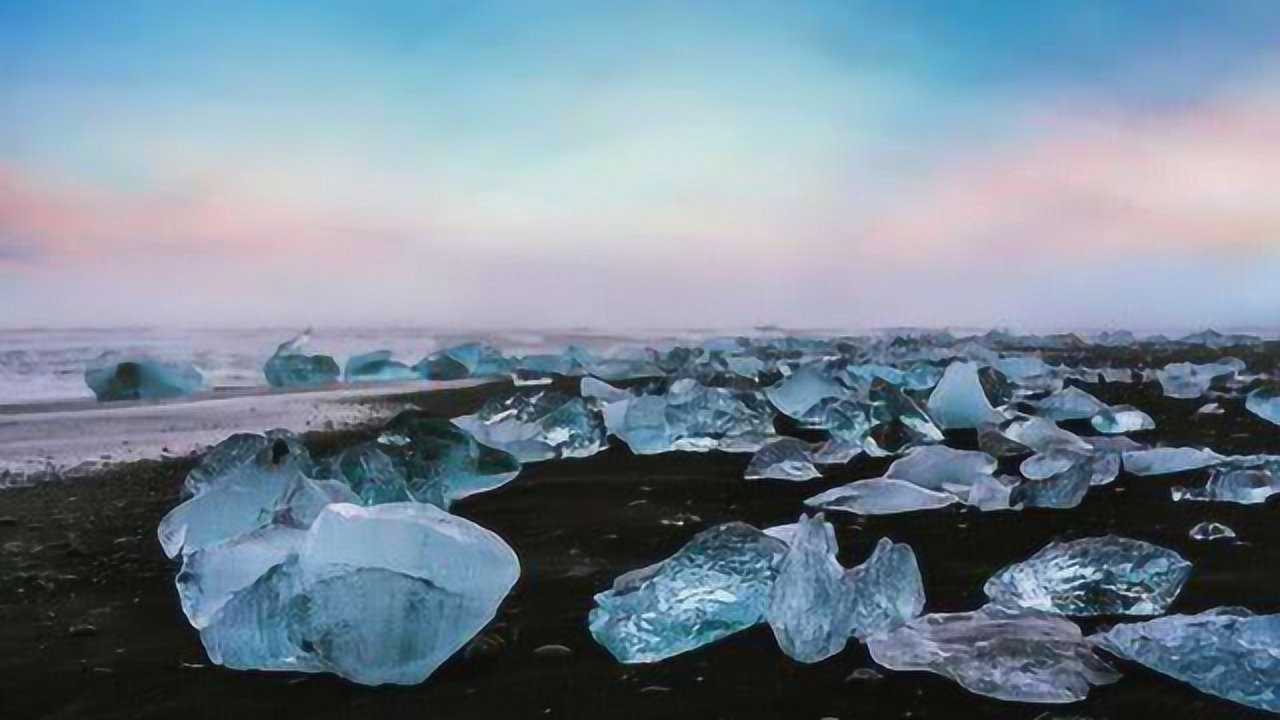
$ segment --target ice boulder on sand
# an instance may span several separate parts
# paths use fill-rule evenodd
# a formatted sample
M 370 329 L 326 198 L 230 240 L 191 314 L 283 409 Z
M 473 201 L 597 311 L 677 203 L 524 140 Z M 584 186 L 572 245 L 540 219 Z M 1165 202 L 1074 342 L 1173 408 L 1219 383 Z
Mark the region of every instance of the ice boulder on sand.
M 155 400 L 179 397 L 199 391 L 204 387 L 204 380 L 200 372 L 189 363 L 176 363 L 142 359 L 135 359 L 121 362 L 106 362 L 85 371 L 85 381 L 99 402 L 131 400 Z

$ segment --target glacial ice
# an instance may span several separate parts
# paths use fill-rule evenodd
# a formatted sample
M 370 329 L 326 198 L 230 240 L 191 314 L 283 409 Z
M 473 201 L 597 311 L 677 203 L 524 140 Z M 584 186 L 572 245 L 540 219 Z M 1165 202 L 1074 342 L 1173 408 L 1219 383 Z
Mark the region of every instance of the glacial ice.
M 795 438 L 783 437 L 768 443 L 755 453 L 745 471 L 745 479 L 773 479 L 795 481 L 806 481 L 822 475 L 814 466 L 808 444 Z
M 366 442 L 347 448 L 330 461 L 330 475 L 348 486 L 359 498 L 364 505 L 369 505 L 416 500 L 444 507 L 443 495 L 436 497 L 426 496 L 415 498 L 409 492 L 410 482 L 405 469 L 385 451 L 386 446 L 376 442 Z
M 422 378 L 426 380 L 437 380 L 441 381 L 465 379 L 470 375 L 470 369 L 445 351 L 441 351 L 426 356 L 411 368 Z
M 851 596 L 844 569 L 835 558 L 838 550 L 833 527 L 819 513 L 811 518 L 803 514 L 785 538 L 789 548 L 781 563 L 770 595 L 767 618 L 780 648 L 791 658 L 806 663 L 818 662 L 843 650 L 852 632 Z
M 1167 397 L 1186 399 L 1197 398 L 1205 394 L 1215 379 L 1233 376 L 1245 367 L 1243 363 L 1234 358 L 1228 358 L 1218 362 L 1199 365 L 1187 362 L 1167 364 L 1164 368 L 1155 371 L 1155 375 Z
M 1103 409 L 1091 418 L 1091 425 L 1099 432 L 1106 434 L 1119 434 L 1151 430 L 1155 429 L 1155 424 L 1152 418 L 1144 412 L 1132 406 L 1126 405 L 1121 405 Z
M 393 353 L 389 350 L 381 350 L 350 357 L 344 369 L 344 379 L 348 382 L 379 382 L 413 380 L 419 377 L 418 373 L 406 364 L 391 359 Z
M 332 672 L 360 684 L 419 684 L 490 621 L 519 575 L 519 563 L 513 551 L 496 534 L 432 506 L 413 503 L 396 503 L 367 508 L 342 503 L 325 507 L 310 528 L 297 551 L 228 598 L 201 629 L 201 638 L 211 661 L 236 669 L 285 670 Z
M 276 388 L 287 387 L 310 387 L 333 384 L 337 382 L 340 372 L 338 364 L 332 357 L 325 355 L 305 355 L 301 351 L 311 338 L 309 329 L 280 345 L 275 353 L 265 364 L 264 373 L 269 385 Z
M 1280 712 L 1280 656 L 1275 649 L 1280 646 L 1280 615 L 1255 615 L 1243 608 L 1217 608 L 1194 615 L 1173 615 L 1138 623 L 1121 624 L 1090 638 L 1102 649 L 1189 684 L 1201 691 L 1245 705 L 1273 712 Z
M 997 461 L 986 453 L 975 451 L 958 450 L 940 445 L 931 445 L 913 449 L 889 466 L 883 477 L 907 481 L 929 490 L 949 492 L 963 498 L 972 485 L 991 475 L 996 469 Z
M 1094 480 L 1094 470 L 1091 458 L 1082 456 L 1078 461 L 1063 468 L 1045 463 L 1045 467 L 1036 466 L 1037 474 L 1048 473 L 1045 477 L 1034 478 L 1029 476 L 1027 481 L 1019 485 L 1012 495 L 1014 501 L 1030 507 L 1039 507 L 1063 509 L 1074 508 L 1082 502 Z
M 1054 393 L 1035 403 L 1037 411 L 1041 416 L 1056 422 L 1071 420 L 1078 420 L 1089 419 L 1107 407 L 1102 401 L 1085 391 L 1073 386 L 1068 386 Z
M 656 454 L 674 450 L 701 451 L 754 452 L 775 437 L 772 408 L 762 394 L 757 392 L 705 386 L 689 377 L 673 382 L 664 395 L 646 395 L 610 403 L 604 413 L 607 430 L 623 440 L 635 454 Z
M 1176 597 L 1192 571 L 1191 564 L 1173 551 L 1142 541 L 1110 535 L 1065 542 L 1051 543 L 1026 560 L 1005 567 L 987 581 L 984 591 L 993 603 L 1077 616 L 1104 615 L 1157 615 L 1163 613 Z
M 184 481 L 184 493 L 189 496 L 199 495 L 235 468 L 255 460 L 271 443 L 265 436 L 251 433 L 235 433 L 211 448 L 202 455 L 196 467 L 189 472 Z M 284 450 L 287 454 L 290 449 L 286 444 Z
M 697 535 L 674 555 L 659 563 L 620 575 L 610 590 L 595 595 L 596 606 L 589 614 L 589 629 L 594 638 L 622 663 L 656 662 L 718 640 L 764 620 L 770 604 L 770 595 L 781 563 L 788 550 L 787 544 L 745 523 L 732 522 L 707 529 Z
M 1223 467 L 1212 470 L 1209 479 L 1203 488 L 1184 488 L 1176 485 L 1171 491 L 1173 500 L 1232 502 L 1242 504 L 1257 504 L 1265 502 L 1267 498 L 1280 491 L 1280 481 L 1271 469 L 1251 467 Z
M 1280 425 L 1280 388 L 1273 386 L 1256 388 L 1248 394 L 1246 400 L 1246 409 L 1261 418 L 1273 424 Z
M 519 390 L 507 396 L 492 398 L 475 414 L 454 418 L 453 423 L 470 433 L 479 443 L 511 453 L 521 462 L 532 462 L 557 458 L 590 456 L 606 448 L 606 433 L 604 419 L 591 401 L 551 390 Z
M 164 362 L 146 359 L 135 359 L 88 368 L 85 372 L 85 381 L 99 402 L 134 400 L 155 400 L 179 397 L 199 391 L 204 387 L 204 379 L 200 372 L 189 363 Z
M 386 424 L 386 435 L 405 438 L 408 442 L 395 445 L 383 444 L 382 450 L 401 466 L 408 480 L 408 492 L 413 499 L 442 506 L 471 495 L 495 489 L 514 479 L 520 470 L 520 462 L 510 453 L 482 445 L 464 430 L 444 419 L 433 417 L 421 411 L 405 410 Z
M 1185 447 L 1161 447 L 1149 449 L 1129 451 L 1122 454 L 1124 471 L 1134 475 L 1145 476 L 1176 473 L 1216 465 L 1227 459 L 1211 450 Z
M 908 481 L 883 477 L 856 481 L 827 491 L 807 499 L 803 502 L 810 507 L 827 510 L 850 512 L 863 515 L 881 515 L 940 508 L 958 502 L 959 498 L 950 493 L 928 490 Z
M 914 552 L 909 545 L 894 542 L 881 537 L 867 561 L 848 571 L 846 578 L 849 588 L 848 596 L 851 603 L 851 625 L 854 635 L 863 639 L 885 633 L 917 617 L 922 611 L 925 604 L 923 581 Z
M 841 651 L 851 636 L 863 638 L 888 631 L 919 615 L 925 603 L 922 579 L 911 547 L 882 538 L 867 561 L 847 572 L 836 560 L 837 546 L 833 528 L 819 514 L 811 518 L 803 514 L 797 523 L 764 531 L 788 543 L 790 549 L 782 562 L 771 595 L 767 617 L 779 645 L 788 656 L 805 663 L 817 662 Z
M 923 615 L 887 633 L 871 636 L 867 641 L 871 656 L 880 666 L 899 671 L 925 670 L 947 677 L 971 692 L 1009 701 L 1049 703 L 1067 703 L 1085 699 L 1092 686 L 1116 682 L 1121 676 L 1098 657 L 1075 624 L 1060 616 L 1027 609 L 1012 609 L 989 605 L 973 612 Z
M 929 414 L 941 429 L 963 429 L 976 428 L 986 423 L 999 421 L 999 417 L 988 399 L 978 378 L 978 367 L 976 363 L 956 361 L 950 364 L 929 397 L 927 404 Z
M 849 395 L 850 391 L 822 366 L 807 365 L 799 368 L 775 385 L 766 389 L 765 393 L 771 403 L 783 413 L 793 418 L 817 427 L 825 427 L 820 418 L 821 412 L 816 418 L 814 411 L 822 406 L 825 401 L 837 400 Z
M 1196 540 L 1207 541 L 1219 539 L 1235 538 L 1236 534 L 1231 528 L 1218 522 L 1205 521 L 1199 523 L 1191 528 L 1189 532 L 1189 537 Z

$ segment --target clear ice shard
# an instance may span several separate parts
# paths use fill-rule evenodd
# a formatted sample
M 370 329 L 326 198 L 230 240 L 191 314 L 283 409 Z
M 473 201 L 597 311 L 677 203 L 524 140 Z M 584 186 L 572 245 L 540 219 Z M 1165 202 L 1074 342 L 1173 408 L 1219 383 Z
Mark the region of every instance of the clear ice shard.
M 389 350 L 381 350 L 350 357 L 344 369 L 344 379 L 348 382 L 382 382 L 411 380 L 418 379 L 419 375 L 414 369 L 403 363 L 391 359 L 393 353 Z
M 997 466 L 997 461 L 986 453 L 975 451 L 958 450 L 940 445 L 931 445 L 913 449 L 889 466 L 883 477 L 906 481 L 929 490 L 949 492 L 963 499 L 971 486 L 992 475 Z
M 238 433 L 230 436 L 204 453 L 196 466 L 188 474 L 184 482 L 184 494 L 191 496 L 197 495 L 215 484 L 219 479 L 240 466 L 253 461 L 270 445 L 270 441 L 262 435 L 247 433 Z M 290 451 L 286 445 L 285 452 Z
M 204 388 L 204 379 L 200 372 L 191 364 L 142 359 L 134 359 L 117 363 L 109 362 L 97 367 L 92 367 L 85 372 L 85 381 L 99 402 L 134 400 L 155 400 L 179 397 L 196 392 Z
M 815 478 L 821 475 L 814 465 L 808 444 L 798 439 L 787 437 L 775 440 L 762 447 L 752 458 L 745 471 L 745 479 L 773 479 L 793 481 L 803 481 Z
M 1195 615 L 1173 615 L 1138 623 L 1121 624 L 1090 638 L 1102 649 L 1188 684 L 1201 691 L 1245 705 L 1280 714 L 1280 655 L 1276 650 L 1280 645 L 1280 615 L 1255 615 L 1243 608 L 1218 608 Z
M 852 632 L 860 639 L 886 633 L 920 615 L 925 604 L 923 582 L 915 555 L 910 546 L 881 538 L 866 562 L 848 571 L 845 578 L 849 588 L 850 611 Z
M 509 395 L 491 399 L 475 414 L 454 418 L 453 423 L 470 433 L 478 442 L 510 453 L 523 463 L 557 458 L 588 457 L 606 448 L 606 433 L 604 421 L 594 402 L 551 390 L 519 390 Z
M 1185 447 L 1162 447 L 1156 448 L 1123 452 L 1123 470 L 1134 475 L 1145 476 L 1175 473 L 1212 466 L 1222 462 L 1227 459 L 1212 450 Z
M 781 563 L 770 595 L 767 618 L 780 648 L 791 658 L 804 663 L 818 662 L 843 650 L 852 632 L 851 596 L 844 569 L 835 558 L 838 550 L 833 528 L 820 513 L 811 518 L 803 514 L 787 535 L 788 551 Z
M 1189 537 L 1196 540 L 1207 541 L 1222 539 L 1235 538 L 1236 534 L 1231 528 L 1218 522 L 1205 521 L 1193 526 L 1189 532 Z
M 1280 425 L 1280 388 L 1272 386 L 1258 388 L 1250 392 L 1246 399 L 1246 409 L 1255 415 L 1271 423 Z
M 924 670 L 948 677 L 971 692 L 1007 701 L 1049 703 L 1068 703 L 1085 699 L 1092 686 L 1116 682 L 1121 676 L 1097 656 L 1076 625 L 1062 616 L 1025 609 L 1012 609 L 989 605 L 973 612 L 923 615 L 889 632 L 870 637 L 867 642 L 873 660 L 888 669 L 903 671 Z
M 1199 365 L 1185 362 L 1170 364 L 1161 369 L 1155 371 L 1155 375 L 1162 387 L 1163 393 L 1168 397 L 1186 399 L 1198 398 L 1208 391 L 1213 381 L 1218 378 L 1232 376 L 1244 368 L 1244 364 L 1232 357 L 1219 362 Z
M 468 367 L 444 351 L 440 351 L 427 356 L 414 365 L 412 369 L 423 379 L 443 381 L 465 379 L 471 374 Z
M 776 436 L 773 425 L 774 411 L 762 393 L 719 387 L 708 387 L 690 378 L 683 378 L 672 383 L 664 395 L 644 395 L 608 404 L 604 414 L 607 429 L 626 443 L 634 454 L 655 454 L 678 450 L 698 452 L 716 450 L 731 452 L 754 452 Z
M 993 475 L 981 479 L 970 487 L 965 503 L 982 511 L 991 511 L 1011 509 L 1021 509 L 1021 503 L 1014 501 L 1013 494 L 1020 482 L 1019 478 L 1011 476 L 999 476 Z
M 652 663 L 688 651 L 764 621 L 770 604 L 770 595 L 782 560 L 789 550 L 786 543 L 742 522 L 731 522 L 702 531 L 670 558 L 651 566 L 626 573 L 615 580 L 611 589 L 595 595 L 596 606 L 589 614 L 589 628 L 592 636 L 622 663 Z
M 1039 416 L 1058 422 L 1068 420 L 1084 420 L 1089 419 L 1107 407 L 1102 401 L 1085 391 L 1073 386 L 1068 386 L 1046 397 L 1035 404 Z
M 1214 469 L 1211 473 L 1209 479 L 1203 488 L 1191 488 L 1175 487 L 1170 491 L 1174 500 L 1232 502 L 1242 504 L 1257 504 L 1265 502 L 1267 498 L 1280 491 L 1280 481 L 1269 468 L 1244 468 L 1224 467 Z
M 616 387 L 596 378 L 587 376 L 580 380 L 580 395 L 585 398 L 593 398 L 606 404 L 629 399 L 633 397 L 631 393 L 624 389 Z
M 806 506 L 825 510 L 849 512 L 864 515 L 882 515 L 940 508 L 958 502 L 959 498 L 950 493 L 933 491 L 904 480 L 884 477 L 861 480 L 838 487 L 804 500 Z
M 811 419 L 811 414 L 826 401 L 837 400 L 849 395 L 850 391 L 821 365 L 806 365 L 799 368 L 778 383 L 766 389 L 765 393 L 769 400 L 778 410 L 791 417 L 802 422 Z
M 927 404 L 929 414 L 941 429 L 965 429 L 976 428 L 986 423 L 997 422 L 1001 419 L 989 401 L 978 378 L 978 367 L 975 363 L 958 361 L 950 364 L 929 397 Z
M 325 355 L 306 355 L 301 352 L 310 339 L 310 328 L 292 339 L 280 345 L 273 356 L 264 364 L 264 374 L 271 387 L 310 387 L 333 384 L 337 382 L 340 372 L 338 364 L 332 357 Z
M 1091 418 L 1091 425 L 1099 432 L 1106 434 L 1121 434 L 1125 433 L 1152 430 L 1156 427 L 1153 419 L 1146 413 L 1130 405 L 1121 405 L 1103 409 Z
M 420 683 L 489 622 L 520 574 L 519 562 L 513 551 L 496 534 L 432 506 L 415 503 L 396 503 L 367 508 L 348 504 L 329 505 L 318 516 L 296 552 L 229 597 L 201 629 L 201 638 L 211 661 L 236 669 L 287 670 L 333 673 L 365 685 Z
M 1067 509 L 1076 507 L 1082 502 L 1093 482 L 1094 470 L 1090 457 L 1081 457 L 1074 463 L 1062 468 L 1054 466 L 1035 466 L 1036 475 L 1045 474 L 1045 477 L 1029 477 L 1027 481 L 1020 484 L 1012 496 L 1013 501 L 1032 507 Z M 1046 456 L 1034 456 L 1032 460 Z
M 385 446 L 375 442 L 366 442 L 345 449 L 331 460 L 329 466 L 329 475 L 349 487 L 360 499 L 364 505 L 374 505 L 386 503 L 411 501 L 415 499 L 409 490 L 409 479 L 404 468 L 385 452 Z M 417 501 L 444 506 L 443 498 L 424 496 Z
M 383 445 L 382 450 L 402 468 L 408 480 L 408 491 L 413 500 L 444 506 L 468 496 L 500 487 L 515 478 L 522 466 L 511 453 L 481 445 L 469 433 L 446 420 L 415 410 L 405 410 L 387 423 L 385 436 L 402 438 L 404 442 Z
M 1026 560 L 1008 566 L 991 577 L 984 586 L 985 595 L 995 604 L 1020 607 L 1075 616 L 1112 615 L 1157 615 L 1163 613 L 1177 596 L 1190 574 L 1192 565 L 1173 551 L 1142 541 L 1110 535 L 1067 542 L 1051 543 Z

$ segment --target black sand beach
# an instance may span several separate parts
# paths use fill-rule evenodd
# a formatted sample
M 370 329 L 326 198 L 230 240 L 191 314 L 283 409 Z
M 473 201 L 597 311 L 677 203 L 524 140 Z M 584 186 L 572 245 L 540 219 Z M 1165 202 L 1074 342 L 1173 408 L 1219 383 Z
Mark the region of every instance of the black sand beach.
M 132 464 L 88 479 L 0 491 L 0 718 L 461 718 L 958 718 L 1248 718 L 1268 715 L 1203 694 L 1130 663 L 1114 662 L 1125 678 L 1068 707 L 1006 703 L 969 694 L 948 680 L 925 673 L 894 673 L 876 668 L 859 644 L 816 666 L 794 663 L 778 650 L 767 624 L 653 666 L 620 665 L 588 636 L 586 618 L 593 597 L 620 573 L 668 557 L 701 528 L 736 519 L 762 527 L 795 521 L 805 498 L 839 484 L 880 474 L 889 460 L 861 457 L 809 483 L 742 480 L 748 455 L 678 453 L 640 458 L 617 444 L 592 458 L 529 465 L 511 485 L 458 503 L 454 511 L 501 534 L 520 556 L 524 574 L 490 626 L 424 684 L 416 687 L 363 688 L 329 676 L 233 672 L 208 664 L 196 633 L 185 621 L 172 583 L 176 567 L 164 557 L 154 535 L 158 520 L 179 501 L 179 486 L 192 460 Z M 1203 472 L 1144 478 L 1123 475 L 1112 485 L 1094 489 L 1078 509 L 982 513 L 960 507 L 888 517 L 834 516 L 845 566 L 861 562 L 882 535 L 911 545 L 920 559 L 930 612 L 968 610 L 982 605 L 984 580 L 1002 565 L 1024 558 L 1052 540 L 1117 533 L 1174 548 L 1194 563 L 1194 573 L 1171 612 L 1195 612 L 1221 605 L 1243 605 L 1259 612 L 1280 612 L 1280 532 L 1275 505 L 1172 503 L 1169 486 L 1200 482 Z M 1246 412 L 1240 399 L 1221 400 L 1225 415 L 1194 417 L 1204 400 L 1164 399 L 1157 384 L 1087 386 L 1104 401 L 1133 403 L 1154 416 L 1159 430 L 1135 439 L 1211 447 L 1223 453 L 1280 452 L 1280 431 Z M 504 385 L 417 394 L 411 402 L 442 417 L 468 413 Z M 313 453 L 323 455 L 371 434 L 357 430 L 307 435 Z M 1201 520 L 1217 520 L 1236 530 L 1240 541 L 1196 542 L 1186 533 Z M 1274 370 L 1274 346 L 1243 356 L 1253 369 Z M 950 445 L 973 445 L 973 436 L 956 435 Z

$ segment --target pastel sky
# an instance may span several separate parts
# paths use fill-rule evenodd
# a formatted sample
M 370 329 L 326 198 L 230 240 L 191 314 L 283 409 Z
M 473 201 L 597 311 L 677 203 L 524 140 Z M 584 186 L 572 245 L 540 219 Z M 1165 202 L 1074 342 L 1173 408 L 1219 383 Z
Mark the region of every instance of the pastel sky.
M 0 326 L 371 324 L 530 327 L 882 326 L 1179 327 L 1280 326 L 1280 3 L 1273 0 L 1031 1 L 623 2 L 73 2 L 0 0 Z

